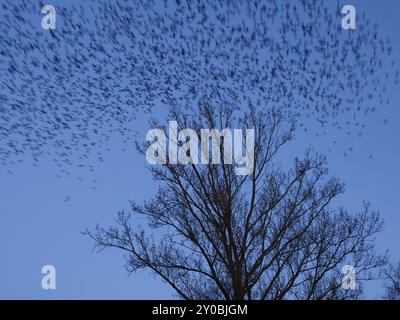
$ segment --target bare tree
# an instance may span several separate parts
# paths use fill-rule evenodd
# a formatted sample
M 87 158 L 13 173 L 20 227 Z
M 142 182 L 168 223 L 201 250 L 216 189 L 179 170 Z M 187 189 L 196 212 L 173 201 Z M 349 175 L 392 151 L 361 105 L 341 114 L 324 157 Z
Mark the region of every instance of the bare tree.
M 385 286 L 386 290 L 386 294 L 385 294 L 384 298 L 388 300 L 400 300 L 400 263 L 398 263 L 397 266 L 389 265 L 385 272 L 386 282 Z
M 289 116 L 275 110 L 259 111 L 250 107 L 247 112 L 238 113 L 228 107 L 218 108 L 203 104 L 198 113 L 193 113 L 175 109 L 171 111 L 170 119 L 176 119 L 180 128 L 195 128 L 198 133 L 200 128 L 255 128 L 254 170 L 250 175 L 242 176 L 234 174 L 236 165 L 223 163 L 223 143 L 221 147 L 221 164 L 197 165 L 168 164 L 148 167 L 160 187 L 155 197 L 142 205 L 132 203 L 133 218 L 124 212 L 118 213 L 118 225 L 107 228 L 98 227 L 93 231 L 86 231 L 98 249 L 113 247 L 121 249 L 127 254 L 126 267 L 129 273 L 140 269 L 149 269 L 166 282 L 184 299 L 343 299 L 360 297 L 364 280 L 372 279 L 374 270 L 384 265 L 387 257 L 374 254 L 374 235 L 382 229 L 382 222 L 377 212 L 371 211 L 367 203 L 358 214 L 353 214 L 342 208 L 332 209 L 332 201 L 343 192 L 343 184 L 334 178 L 328 178 L 325 158 L 308 149 L 303 158 L 295 158 L 293 169 L 286 170 L 279 163 L 280 150 L 293 138 L 295 125 Z M 356 290 L 341 289 L 342 267 L 346 264 L 354 265 L 358 284 Z M 139 217 L 146 217 L 150 228 L 145 228 L 139 224 Z M 145 153 L 145 148 L 139 147 L 139 151 Z

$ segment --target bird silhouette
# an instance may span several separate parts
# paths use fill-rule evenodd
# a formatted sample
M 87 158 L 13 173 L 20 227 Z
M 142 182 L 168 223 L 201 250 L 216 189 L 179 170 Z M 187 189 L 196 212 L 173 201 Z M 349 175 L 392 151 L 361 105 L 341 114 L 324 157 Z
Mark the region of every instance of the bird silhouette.
M 94 171 L 93 159 L 103 162 L 103 152 L 116 134 L 127 146 L 135 136 L 134 122 L 138 114 L 154 112 L 156 108 L 177 106 L 190 110 L 205 102 L 213 106 L 228 104 L 240 108 L 250 104 L 264 109 L 272 106 L 299 118 L 305 131 L 320 130 L 309 123 L 317 123 L 325 131 L 329 123 L 334 129 L 353 128 L 359 134 L 358 123 L 376 109 L 370 102 L 383 102 L 385 89 L 383 78 L 399 81 L 399 72 L 395 68 L 385 69 L 385 61 L 389 61 L 392 49 L 389 41 L 383 39 L 377 26 L 365 17 L 355 32 L 340 29 L 340 7 L 330 10 L 320 2 L 309 0 L 227 1 L 219 2 L 167 1 L 156 3 L 149 1 L 88 1 L 83 4 L 69 3 L 56 6 L 57 25 L 55 30 L 43 30 L 39 22 L 41 1 L 15 0 L 1 3 L 0 25 L 0 164 L 9 165 L 30 154 L 33 162 L 38 162 L 45 153 L 49 155 L 65 174 L 70 166 L 82 166 Z

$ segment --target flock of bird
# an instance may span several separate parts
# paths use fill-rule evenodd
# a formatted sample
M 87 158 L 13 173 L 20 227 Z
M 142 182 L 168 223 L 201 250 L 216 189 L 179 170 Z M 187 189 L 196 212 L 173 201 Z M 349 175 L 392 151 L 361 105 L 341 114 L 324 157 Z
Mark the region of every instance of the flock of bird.
M 297 116 L 301 127 L 308 129 L 311 122 L 318 123 L 318 133 L 329 127 L 361 133 L 365 126 L 363 120 L 367 114 L 386 104 L 386 82 L 399 82 L 399 72 L 391 64 L 391 44 L 379 34 L 379 29 L 364 16 L 359 21 L 356 30 L 342 30 L 340 8 L 326 8 L 322 2 L 313 0 L 217 1 L 188 0 L 184 1 L 123 1 L 101 0 L 56 5 L 56 30 L 44 30 L 41 26 L 41 2 L 30 0 L 9 0 L 0 3 L 0 164 L 5 166 L 24 159 L 28 153 L 34 161 L 39 161 L 43 154 L 49 154 L 63 170 L 75 165 L 93 167 L 93 157 L 101 160 L 105 145 L 116 133 L 128 146 L 135 134 L 134 121 L 139 114 L 157 112 L 157 108 L 177 106 L 190 110 L 205 101 L 212 105 L 256 106 L 260 108 L 279 108 Z

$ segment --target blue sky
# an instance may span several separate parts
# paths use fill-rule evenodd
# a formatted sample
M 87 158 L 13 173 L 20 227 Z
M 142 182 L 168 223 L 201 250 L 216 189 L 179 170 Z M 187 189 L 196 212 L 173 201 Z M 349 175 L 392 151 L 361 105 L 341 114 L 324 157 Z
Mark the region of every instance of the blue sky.
M 51 160 L 43 157 L 36 168 L 29 161 L 13 166 L 11 175 L 5 167 L 0 167 L 0 298 L 69 299 L 97 298 L 102 299 L 143 299 L 172 298 L 172 291 L 158 279 L 146 272 L 142 272 L 128 276 L 123 267 L 123 257 L 121 252 L 110 250 L 97 254 L 91 251 L 91 243 L 80 233 L 87 227 L 92 227 L 96 224 L 107 225 L 113 223 L 118 210 L 129 209 L 129 200 L 141 201 L 150 197 L 155 191 L 155 185 L 150 176 L 144 169 L 145 159 L 136 153 L 134 146 L 124 146 L 117 136 L 111 142 L 112 150 L 104 155 L 104 162 L 96 164 L 96 170 L 93 174 L 77 168 L 68 176 L 57 177 L 58 169 Z M 340 146 L 328 151 L 333 137 L 316 137 L 300 131 L 287 154 L 289 159 L 300 153 L 310 144 L 327 155 L 331 175 L 339 177 L 346 185 L 346 192 L 336 203 L 353 210 L 360 209 L 364 200 L 370 201 L 374 209 L 380 210 L 386 223 L 385 231 L 377 237 L 377 248 L 382 251 L 388 250 L 392 261 L 400 261 L 400 253 L 398 249 L 400 220 L 398 200 L 400 193 L 398 185 L 400 178 L 400 150 L 398 141 L 400 134 L 399 88 L 388 84 L 388 94 L 392 100 L 390 104 L 369 115 L 364 135 L 356 141 L 349 143 L 347 135 L 336 132 L 334 138 Z M 400 2 L 396 0 L 352 0 L 347 3 L 354 5 L 358 12 L 364 12 L 375 22 L 379 23 L 381 32 L 392 40 L 394 51 L 393 56 L 400 64 Z M 48 264 L 55 265 L 57 272 L 57 290 L 43 290 L 41 286 L 41 267 Z M 377 298 L 382 292 L 379 283 L 368 286 L 368 297 Z M 143 115 L 133 123 L 134 129 L 142 133 L 144 139 L 146 129 Z M 356 148 L 345 157 L 344 153 L 350 144 Z M 62 1 L 53 2 L 61 5 Z M 384 119 L 390 120 L 385 124 Z

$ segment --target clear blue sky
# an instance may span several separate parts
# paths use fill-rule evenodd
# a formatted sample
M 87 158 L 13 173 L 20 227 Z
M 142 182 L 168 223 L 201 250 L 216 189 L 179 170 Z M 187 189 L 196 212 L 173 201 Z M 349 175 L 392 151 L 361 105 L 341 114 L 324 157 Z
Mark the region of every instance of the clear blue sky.
M 145 159 L 137 154 L 133 145 L 122 151 L 122 143 L 116 138 L 112 143 L 112 151 L 104 155 L 104 162 L 96 165 L 97 169 L 94 173 L 76 170 L 69 176 L 57 178 L 58 170 L 50 159 L 43 158 L 37 167 L 33 167 L 30 161 L 14 166 L 11 175 L 5 167 L 0 167 L 0 298 L 68 299 L 73 298 L 145 299 L 172 298 L 172 291 L 158 279 L 145 272 L 128 275 L 123 267 L 123 258 L 121 252 L 108 250 L 98 254 L 91 252 L 91 244 L 80 232 L 86 227 L 92 227 L 96 224 L 107 225 L 112 224 L 119 209 L 129 209 L 129 200 L 141 201 L 150 197 L 155 192 L 155 186 L 150 176 L 144 169 Z M 367 128 L 363 136 L 354 143 L 347 141 L 347 136 L 338 134 L 334 137 L 339 146 L 328 152 L 333 137 L 314 137 L 300 132 L 287 157 L 292 157 L 302 151 L 309 144 L 327 155 L 331 175 L 337 176 L 346 183 L 346 193 L 340 199 L 339 204 L 354 210 L 361 208 L 363 200 L 370 201 L 374 209 L 380 210 L 386 223 L 385 231 L 377 238 L 378 250 L 389 250 L 392 262 L 400 260 L 398 245 L 400 241 L 400 220 L 398 200 L 400 196 L 400 149 L 399 145 L 400 131 L 399 88 L 393 89 L 388 86 L 391 104 L 370 115 L 367 121 Z M 400 0 L 352 0 L 347 1 L 380 25 L 380 31 L 391 38 L 394 50 L 393 56 L 400 62 Z M 41 267 L 47 264 L 55 265 L 57 272 L 57 290 L 46 290 L 41 289 Z M 378 283 L 368 287 L 368 297 L 378 297 L 382 292 Z M 140 116 L 133 126 L 145 135 L 144 118 Z M 350 144 L 356 149 L 345 157 L 344 153 Z M 49 1 L 49 3 L 62 5 L 63 1 Z M 388 123 L 384 125 L 384 119 L 389 119 Z M 37 27 L 41 28 L 39 17 Z M 84 178 L 81 182 L 78 177 Z

